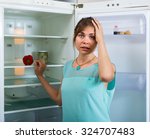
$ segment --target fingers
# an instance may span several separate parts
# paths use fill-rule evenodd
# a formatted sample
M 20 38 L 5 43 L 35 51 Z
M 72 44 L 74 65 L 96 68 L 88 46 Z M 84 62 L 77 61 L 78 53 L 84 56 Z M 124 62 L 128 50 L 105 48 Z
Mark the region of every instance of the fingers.
M 37 67 L 45 67 L 45 64 L 40 60 L 34 60 L 34 66 Z
M 94 20 L 92 20 L 92 22 L 96 30 L 98 27 L 98 26 Z
M 99 28 L 98 24 L 94 18 L 92 21 L 92 22 L 95 28 Z
M 34 60 L 34 65 L 35 67 L 39 67 L 40 65 L 40 61 L 38 60 Z
M 101 25 L 99 21 L 97 19 L 93 18 L 92 22 L 95 27 L 95 28 L 100 29 L 101 29 Z

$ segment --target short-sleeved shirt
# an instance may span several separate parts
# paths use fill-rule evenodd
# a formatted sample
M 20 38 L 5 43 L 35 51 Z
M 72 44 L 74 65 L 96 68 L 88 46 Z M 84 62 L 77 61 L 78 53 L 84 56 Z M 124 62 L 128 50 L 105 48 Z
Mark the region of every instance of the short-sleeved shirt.
M 115 89 L 115 76 L 112 81 L 108 83 L 107 88 L 104 86 L 104 82 L 101 81 L 98 72 L 98 65 L 97 63 L 85 68 L 77 70 L 77 69 L 73 67 L 73 60 L 69 61 L 65 64 L 63 73 L 64 75 L 61 88 L 62 98 L 63 122 L 68 122 L 107 122 L 111 121 L 109 115 L 109 109 L 113 96 Z

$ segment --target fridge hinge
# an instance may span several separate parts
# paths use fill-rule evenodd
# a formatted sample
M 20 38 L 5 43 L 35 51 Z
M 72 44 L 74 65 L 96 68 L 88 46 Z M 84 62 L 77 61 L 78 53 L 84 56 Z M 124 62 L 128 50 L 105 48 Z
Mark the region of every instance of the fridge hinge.
M 83 8 L 83 4 L 75 4 L 75 8 Z

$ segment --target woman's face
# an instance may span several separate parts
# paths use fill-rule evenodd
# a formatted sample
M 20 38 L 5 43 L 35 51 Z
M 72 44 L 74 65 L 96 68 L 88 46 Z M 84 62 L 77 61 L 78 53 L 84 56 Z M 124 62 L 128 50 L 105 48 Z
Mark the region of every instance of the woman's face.
M 78 33 L 75 40 L 75 46 L 81 55 L 82 54 L 89 54 L 93 52 L 95 50 L 96 46 L 97 42 L 96 44 L 95 35 L 94 28 L 91 26 L 87 26 L 83 31 Z

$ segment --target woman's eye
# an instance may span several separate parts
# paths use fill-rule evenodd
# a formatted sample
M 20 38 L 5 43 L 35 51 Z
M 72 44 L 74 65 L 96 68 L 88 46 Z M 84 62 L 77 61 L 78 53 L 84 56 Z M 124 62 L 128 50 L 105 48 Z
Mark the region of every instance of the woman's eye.
M 95 40 L 95 36 L 89 36 L 89 38 Z
M 84 38 L 84 35 L 83 34 L 79 34 L 77 35 L 81 38 Z

